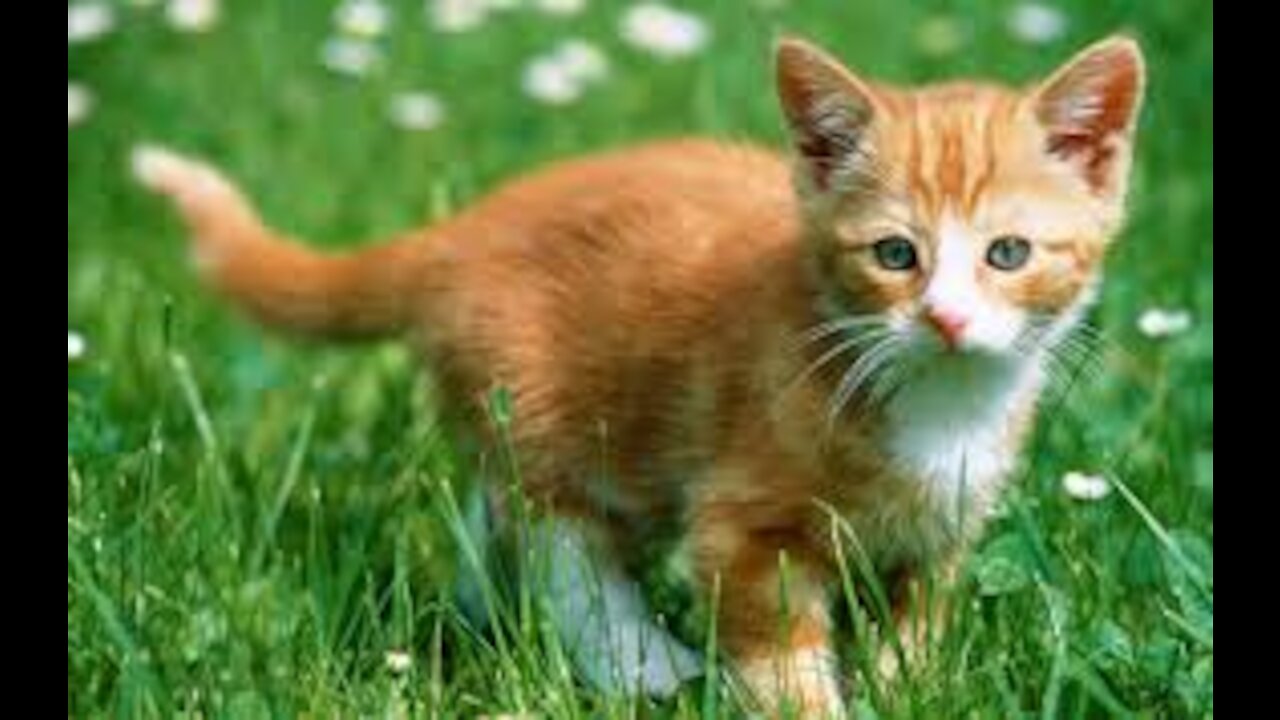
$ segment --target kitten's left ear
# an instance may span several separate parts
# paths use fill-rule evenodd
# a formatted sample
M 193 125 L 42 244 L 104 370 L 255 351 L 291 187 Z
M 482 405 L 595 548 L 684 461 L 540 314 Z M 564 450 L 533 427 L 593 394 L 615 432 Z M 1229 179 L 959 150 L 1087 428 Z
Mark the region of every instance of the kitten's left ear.
M 1080 52 L 1035 89 L 1031 96 L 1034 115 L 1047 134 L 1046 149 L 1050 154 L 1076 165 L 1093 191 L 1105 196 L 1123 194 L 1128 172 L 1135 126 L 1141 103 L 1145 81 L 1145 63 L 1137 42 L 1125 36 L 1115 36 L 1099 42 Z
M 874 92 L 830 55 L 805 41 L 785 37 L 778 43 L 776 51 L 776 81 L 779 100 L 800 158 L 805 181 L 817 192 L 847 191 L 869 157 L 868 132 L 877 116 L 883 112 Z

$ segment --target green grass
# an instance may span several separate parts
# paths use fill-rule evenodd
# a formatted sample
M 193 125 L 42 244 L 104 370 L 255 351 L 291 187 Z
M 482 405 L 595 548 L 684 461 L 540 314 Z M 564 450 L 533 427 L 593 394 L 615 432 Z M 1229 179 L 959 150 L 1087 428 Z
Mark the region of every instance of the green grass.
M 474 199 L 503 179 L 551 158 L 653 136 L 695 133 L 782 142 L 768 79 L 770 40 L 783 29 L 814 37 L 868 73 L 903 82 L 977 73 L 1017 82 L 1048 70 L 1081 45 L 1119 27 L 1135 31 L 1149 54 L 1152 75 L 1135 176 L 1131 225 L 1110 258 L 1108 283 L 1095 320 L 1109 335 L 1102 373 L 1041 423 L 1020 480 L 970 565 L 956 624 L 921 671 L 892 690 L 864 681 L 856 699 L 871 717 L 1203 717 L 1212 715 L 1212 356 L 1212 6 L 1201 2 L 1059 2 L 1071 22 L 1064 38 L 1037 49 L 1016 44 L 1003 27 L 1008 2 L 792 2 L 773 12 L 731 0 L 694 4 L 716 33 L 707 53 L 664 64 L 621 46 L 614 27 L 621 3 L 598 1 L 581 17 L 561 21 L 526 12 L 501 16 L 474 33 L 446 38 L 425 29 L 418 0 L 397 3 L 385 72 L 364 82 L 334 77 L 316 62 L 333 3 L 239 0 L 224 7 L 225 22 L 205 37 L 174 35 L 156 12 L 120 6 L 120 30 L 97 44 L 68 48 L 68 76 L 93 88 L 98 103 L 88 122 L 68 132 L 68 323 L 89 340 L 85 358 L 68 366 L 68 712 L 70 716 L 460 716 L 525 710 L 552 717 L 708 716 L 733 704 L 720 683 L 701 684 L 662 706 L 595 695 L 575 684 L 559 647 L 536 613 L 536 587 L 501 601 L 499 632 L 475 630 L 459 615 L 451 589 L 468 566 L 457 559 L 450 486 L 463 488 L 471 475 L 439 428 L 429 389 L 400 348 L 316 349 L 265 336 L 199 291 L 187 270 L 179 229 L 166 209 L 128 182 L 125 161 L 133 142 L 154 139 L 213 158 L 246 186 L 271 222 L 323 246 L 347 244 L 410 227 Z M 517 80 L 524 60 L 570 34 L 601 42 L 613 61 L 612 77 L 574 106 L 549 110 L 521 96 Z M 390 94 L 419 87 L 437 91 L 449 104 L 450 120 L 437 131 L 415 135 L 393 129 L 383 119 Z M 919 22 L 944 10 L 968 25 L 970 42 L 954 57 L 928 59 L 913 48 Z M 1150 305 L 1186 307 L 1196 319 L 1189 333 L 1158 342 L 1136 333 L 1135 318 Z M 1101 502 L 1083 504 L 1064 495 L 1059 478 L 1070 469 L 1106 473 L 1124 484 Z M 397 676 L 383 660 L 395 648 L 412 652 L 413 669 Z

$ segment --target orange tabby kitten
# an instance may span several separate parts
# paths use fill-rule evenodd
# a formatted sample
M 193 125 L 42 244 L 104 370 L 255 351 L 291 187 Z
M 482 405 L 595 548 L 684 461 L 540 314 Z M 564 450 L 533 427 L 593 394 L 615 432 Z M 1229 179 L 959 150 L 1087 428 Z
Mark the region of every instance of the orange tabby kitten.
M 539 536 L 565 555 L 553 573 L 550 603 L 585 675 L 599 685 L 665 693 L 697 671 L 698 659 L 646 618 L 643 599 L 626 571 L 637 531 L 676 521 L 705 590 L 719 585 L 719 641 L 748 687 L 768 710 L 789 699 L 812 716 L 842 711 L 827 605 L 833 577 L 829 507 L 848 521 L 902 609 L 926 567 L 948 568 L 982 525 L 1025 437 L 1052 354 L 1095 293 L 1104 251 L 1121 224 L 1144 69 L 1139 47 L 1128 38 L 1111 38 L 1084 50 L 1046 80 L 1021 91 L 971 82 L 902 90 L 868 82 L 804 41 L 784 40 L 777 49 L 777 89 L 797 152 L 793 167 L 770 150 L 698 140 L 668 142 L 567 162 L 512 183 L 444 223 L 353 254 L 330 256 L 308 251 L 265 226 L 243 196 L 215 169 L 157 148 L 139 150 L 134 161 L 141 182 L 173 199 L 190 226 L 199 269 L 211 284 L 265 324 L 335 339 L 405 334 L 429 357 L 455 408 L 475 410 L 495 385 L 510 389 L 514 409 L 513 442 L 527 490 L 551 512 Z M 588 576 L 604 581 L 601 597 L 585 596 Z

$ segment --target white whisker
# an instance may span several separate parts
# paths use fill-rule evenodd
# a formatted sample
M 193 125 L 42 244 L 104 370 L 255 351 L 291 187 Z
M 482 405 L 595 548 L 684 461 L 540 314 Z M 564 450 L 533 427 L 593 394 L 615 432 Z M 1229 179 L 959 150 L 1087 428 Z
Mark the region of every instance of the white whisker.
M 850 330 L 865 327 L 873 327 L 883 325 L 884 317 L 877 315 L 864 315 L 862 316 L 843 316 L 819 323 L 799 333 L 795 341 L 795 349 L 800 349 L 812 343 L 844 330 Z
M 801 370 L 793 380 L 789 381 L 779 394 L 778 399 L 774 402 L 781 402 L 822 367 L 837 357 L 866 343 L 870 342 L 875 343 L 891 331 L 885 328 L 873 328 L 859 334 L 846 338 L 827 350 Z
M 870 378 L 896 349 L 900 339 L 892 333 L 869 348 L 842 374 L 840 382 L 830 402 L 827 421 L 828 431 L 832 429 L 846 405 L 866 380 Z

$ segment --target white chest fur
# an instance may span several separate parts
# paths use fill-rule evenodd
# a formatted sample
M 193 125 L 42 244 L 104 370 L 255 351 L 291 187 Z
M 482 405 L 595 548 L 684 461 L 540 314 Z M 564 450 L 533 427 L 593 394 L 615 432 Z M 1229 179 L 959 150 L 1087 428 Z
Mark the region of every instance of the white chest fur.
M 885 449 L 904 481 L 915 485 L 907 495 L 924 499 L 915 512 L 926 511 L 930 518 L 915 518 L 922 527 L 939 524 L 944 536 L 964 534 L 976 527 L 991 508 L 1003 479 L 1012 469 L 1018 450 L 1014 432 L 1015 417 L 1033 398 L 1040 384 L 1039 371 L 1028 363 L 977 358 L 959 358 L 934 364 L 921 371 L 894 396 L 886 408 Z M 934 544 L 927 538 L 918 538 L 926 544 Z

